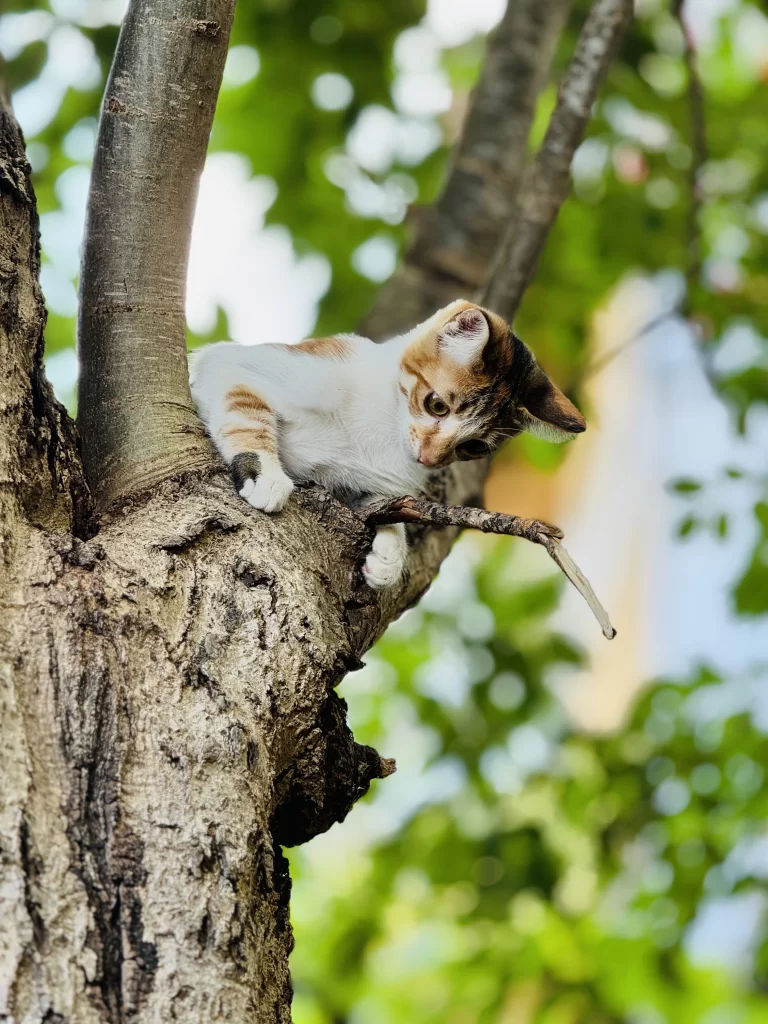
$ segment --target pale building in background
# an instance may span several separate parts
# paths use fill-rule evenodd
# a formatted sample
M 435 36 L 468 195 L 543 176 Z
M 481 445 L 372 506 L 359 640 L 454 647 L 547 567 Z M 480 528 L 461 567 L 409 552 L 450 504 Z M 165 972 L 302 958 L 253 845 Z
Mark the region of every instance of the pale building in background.
M 727 465 L 763 474 L 768 431 L 768 415 L 750 416 L 746 438 L 736 436 L 727 409 L 709 385 L 694 335 L 678 317 L 671 316 L 646 333 L 641 329 L 678 301 L 680 282 L 672 272 L 652 279 L 626 279 L 593 320 L 593 363 L 599 365 L 607 353 L 620 350 L 587 381 L 588 431 L 576 440 L 561 470 L 553 476 L 508 466 L 491 476 L 487 495 L 490 508 L 552 520 L 566 530 L 566 545 L 592 583 L 619 633 L 612 643 L 604 640 L 580 596 L 569 586 L 554 620 L 557 627 L 577 638 L 588 649 L 588 667 L 562 679 L 557 689 L 570 713 L 589 729 L 610 729 L 620 723 L 633 696 L 647 680 L 660 676 L 684 676 L 703 663 L 744 681 L 745 701 L 759 701 L 758 682 L 768 677 L 768 626 L 764 619 L 750 620 L 732 614 L 730 589 L 745 565 L 756 535 L 751 508 L 759 495 L 757 485 L 721 479 Z M 728 538 L 719 540 L 712 531 L 697 531 L 684 540 L 676 537 L 678 524 L 692 508 L 713 519 L 719 511 L 718 499 L 730 515 Z M 685 500 L 669 492 L 669 482 L 683 476 L 717 484 L 695 499 Z M 718 358 L 731 369 L 750 355 L 748 340 L 736 333 Z

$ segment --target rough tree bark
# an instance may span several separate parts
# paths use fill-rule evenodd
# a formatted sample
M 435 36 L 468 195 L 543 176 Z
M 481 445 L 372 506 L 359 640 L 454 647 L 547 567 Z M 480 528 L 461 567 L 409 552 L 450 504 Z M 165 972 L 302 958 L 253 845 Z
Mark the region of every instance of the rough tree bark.
M 361 518 L 320 491 L 302 489 L 279 517 L 257 514 L 236 496 L 191 419 L 184 360 L 183 285 L 193 198 L 221 72 L 232 7 L 228 0 L 132 0 L 102 114 L 83 275 L 81 424 L 93 502 L 72 423 L 52 395 L 42 370 L 43 303 L 38 283 L 38 224 L 23 143 L 6 101 L 0 98 L 0 499 L 2 551 L 0 658 L 0 1021 L 59 1024 L 230 1020 L 239 1024 L 280 1024 L 290 1021 L 288 874 L 280 846 L 303 842 L 341 820 L 373 780 L 391 773 L 393 765 L 352 739 L 335 686 L 400 611 L 424 592 L 446 552 L 451 537 L 433 530 L 418 536 L 407 579 L 399 591 L 379 597 L 363 585 L 358 569 L 371 534 Z M 499 132 L 507 147 L 490 161 L 519 181 L 530 115 L 566 5 L 555 0 L 510 0 L 531 21 L 507 17 L 490 49 L 509 50 L 507 67 L 529 68 L 535 80 L 519 110 L 487 105 L 504 88 L 487 68 L 477 91 L 461 153 Z M 439 205 L 431 237 L 459 253 L 466 238 L 469 285 L 481 281 L 494 246 L 476 229 L 478 205 L 492 211 L 513 200 L 498 188 L 491 198 Z M 481 479 L 476 469 L 450 475 L 445 488 L 453 502 L 477 497 Z M 459 158 L 446 186 L 446 197 L 486 187 Z M 375 318 L 394 325 L 404 274 L 384 292 Z M 169 285 L 158 290 L 148 271 L 161 266 Z M 169 193 L 166 171 L 187 166 Z M 103 206 L 111 182 L 114 208 Z

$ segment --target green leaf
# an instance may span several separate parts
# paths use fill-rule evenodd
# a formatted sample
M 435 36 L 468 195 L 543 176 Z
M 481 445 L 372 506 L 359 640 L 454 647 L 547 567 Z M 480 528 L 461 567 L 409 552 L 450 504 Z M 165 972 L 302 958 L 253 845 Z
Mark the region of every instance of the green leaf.
M 689 515 L 680 521 L 677 528 L 677 534 L 679 538 L 684 538 L 690 535 L 699 525 L 699 521 L 694 515 Z
M 702 484 L 691 478 L 680 478 L 670 483 L 670 489 L 676 493 L 683 495 L 692 495 L 698 493 L 702 488 Z

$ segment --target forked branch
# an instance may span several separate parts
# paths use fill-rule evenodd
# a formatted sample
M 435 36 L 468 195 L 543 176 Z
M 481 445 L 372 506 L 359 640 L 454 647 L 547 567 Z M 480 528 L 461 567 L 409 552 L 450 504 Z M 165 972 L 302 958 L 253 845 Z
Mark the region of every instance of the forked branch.
M 401 266 L 377 294 L 375 305 L 358 329 L 374 339 L 388 338 L 415 325 L 458 296 L 472 297 L 482 283 L 510 217 L 528 156 L 528 139 L 539 95 L 548 78 L 552 56 L 571 7 L 570 0 L 508 0 L 505 15 L 488 40 L 480 74 L 441 195 L 432 207 L 418 207 L 414 212 L 415 239 Z
M 545 547 L 549 555 L 584 598 L 598 621 L 606 639 L 612 639 L 617 635 L 605 610 L 597 598 L 591 585 L 578 566 L 562 545 L 563 532 L 557 527 L 542 521 L 465 506 L 448 506 L 406 496 L 375 502 L 365 507 L 361 513 L 366 522 L 372 526 L 399 523 L 415 523 L 437 527 L 453 527 L 477 529 L 481 532 L 521 537 Z

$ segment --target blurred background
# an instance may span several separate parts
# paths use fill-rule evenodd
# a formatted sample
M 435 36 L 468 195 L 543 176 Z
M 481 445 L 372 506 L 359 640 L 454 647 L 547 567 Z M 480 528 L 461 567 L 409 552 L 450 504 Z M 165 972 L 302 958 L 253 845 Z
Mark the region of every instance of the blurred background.
M 573 186 L 516 324 L 547 370 L 587 413 L 591 428 L 576 444 L 556 447 L 523 435 L 499 455 L 487 488 L 488 507 L 551 519 L 566 529 L 568 546 L 592 581 L 620 633 L 611 645 L 540 549 L 508 538 L 463 537 L 420 606 L 404 615 L 341 687 L 357 738 L 396 758 L 399 770 L 327 834 L 292 852 L 295 1024 L 755 1024 L 768 1021 L 768 837 L 765 778 L 768 748 L 768 19 L 759 5 L 738 0 L 686 0 L 683 11 L 704 89 L 708 156 L 701 172 L 703 263 L 686 289 L 691 150 L 683 32 L 666 0 L 637 0 L 637 19 L 597 103 L 589 135 L 574 159 Z M 409 238 L 409 210 L 436 197 L 481 63 L 485 36 L 501 17 L 505 0 L 241 0 L 201 190 L 191 255 L 188 314 L 190 348 L 227 336 L 249 345 L 353 329 Z M 78 260 L 97 114 L 125 0 L 8 0 L 0 20 L 0 44 L 16 112 L 25 133 L 41 211 L 48 373 L 62 401 L 74 409 L 77 362 L 74 346 Z M 555 77 L 563 70 L 587 5 L 578 0 L 555 61 Z M 557 86 L 554 78 L 541 99 L 531 143 L 541 139 Z

